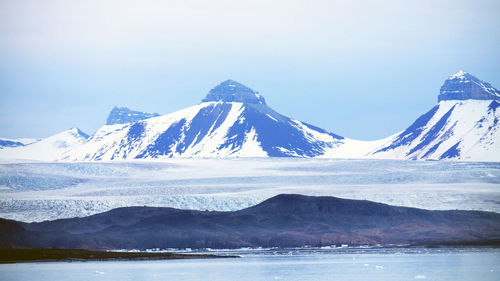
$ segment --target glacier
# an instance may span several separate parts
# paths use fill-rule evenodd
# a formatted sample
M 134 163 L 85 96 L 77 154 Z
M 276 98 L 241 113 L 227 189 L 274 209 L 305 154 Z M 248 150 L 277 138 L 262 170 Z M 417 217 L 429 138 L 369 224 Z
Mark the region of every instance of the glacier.
M 332 196 L 351 199 L 364 199 L 394 205 L 442 210 L 446 209 L 479 210 L 500 212 L 500 163 L 484 162 L 389 160 L 366 159 L 351 160 L 333 159 L 274 158 L 232 158 L 220 159 L 190 158 L 184 159 L 174 158 L 161 160 L 124 160 L 89 162 L 31 162 L 1 161 L 0 166 L 0 217 L 30 222 L 91 215 L 119 207 L 134 206 L 153 206 L 189 209 L 228 211 L 246 208 L 276 195 L 285 193 L 321 196 Z

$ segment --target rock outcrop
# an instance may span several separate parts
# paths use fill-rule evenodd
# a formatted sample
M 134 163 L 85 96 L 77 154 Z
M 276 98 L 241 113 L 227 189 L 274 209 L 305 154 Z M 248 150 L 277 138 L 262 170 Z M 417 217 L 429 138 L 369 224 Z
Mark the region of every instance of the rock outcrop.
M 438 101 L 451 100 L 495 100 L 500 101 L 500 91 L 491 86 L 489 83 L 482 81 L 470 74 L 461 70 L 459 72 L 451 76 L 445 81 L 440 90 L 440 93 L 438 97 Z
M 239 102 L 253 104 L 261 104 L 266 105 L 264 97 L 257 92 L 249 88 L 242 84 L 232 80 L 226 80 L 212 89 L 202 101 L 203 102 L 219 101 L 226 102 Z
M 150 118 L 160 116 L 158 113 L 152 113 L 136 111 L 131 110 L 126 107 L 114 107 L 107 118 L 106 125 L 124 124 L 131 123 Z

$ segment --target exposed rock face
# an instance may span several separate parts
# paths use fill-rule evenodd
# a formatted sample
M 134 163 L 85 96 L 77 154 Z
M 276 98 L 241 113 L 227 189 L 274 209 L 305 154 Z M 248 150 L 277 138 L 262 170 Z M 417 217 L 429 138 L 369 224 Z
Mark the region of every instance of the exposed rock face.
M 15 147 L 7 147 L 0 150 L 0 158 L 9 159 L 26 159 L 48 161 L 52 161 L 61 157 L 61 154 L 69 150 L 86 142 L 89 136 L 77 128 L 72 128 L 70 129 L 44 139 L 34 141 L 30 140 L 23 140 L 18 142 L 27 141 L 23 145 L 19 145 Z
M 257 92 L 235 81 L 231 80 L 226 80 L 212 89 L 202 101 L 203 102 L 217 101 L 230 102 L 239 102 L 253 104 L 266 104 L 264 97 Z
M 421 116 L 409 127 L 404 131 L 396 136 L 390 144 L 384 146 L 372 154 L 378 158 L 450 160 L 498 161 L 500 154 L 497 143 L 500 139 L 500 92 L 489 84 L 462 70 L 446 79 L 438 97 L 439 103 L 426 113 Z
M 146 207 L 121 208 L 88 217 L 57 220 L 30 224 L 0 219 L 0 248 L 57 248 L 124 249 L 173 248 L 229 248 L 252 247 L 287 247 L 320 246 L 338 244 L 365 245 L 411 244 L 415 245 L 438 244 L 497 244 L 500 240 L 500 214 L 475 211 L 436 211 L 392 206 L 368 201 L 342 199 L 333 197 L 313 197 L 298 195 L 279 195 L 250 208 L 232 212 L 215 212 Z
M 24 146 L 24 144 L 20 142 L 12 140 L 10 140 L 0 139 L 0 149 L 8 147 L 13 147 Z
M 20 147 L 35 143 L 36 142 L 42 140 L 40 139 L 24 138 L 14 139 L 0 138 L 0 149 L 6 148 L 8 149 L 9 148 Z
M 106 125 L 123 124 L 132 123 L 149 118 L 160 116 L 158 113 L 150 113 L 130 110 L 129 108 L 125 107 L 114 107 L 107 118 Z
M 461 70 L 459 72 L 449 77 L 444 83 L 440 90 L 440 93 L 438 97 L 438 101 L 449 100 L 467 100 L 471 99 L 480 100 L 496 100 L 500 101 L 500 91 L 491 86 L 489 83 L 482 81 L 468 73 Z
M 119 128 L 108 126 L 104 126 L 100 129 L 82 146 L 67 153 L 62 160 L 78 160 L 150 159 L 159 158 L 182 157 L 312 157 L 324 154 L 326 150 L 340 144 L 343 137 L 334 134 L 303 122 L 298 121 L 282 115 L 263 104 L 252 104 L 237 102 L 206 102 L 166 115 L 123 125 Z
M 322 155 L 328 150 L 341 144 L 343 137 L 311 125 L 282 115 L 266 105 L 263 97 L 251 89 L 235 81 L 227 80 L 212 89 L 200 104 L 166 115 L 119 126 L 105 126 L 100 129 L 82 146 L 67 153 L 61 160 L 103 160 L 126 159 L 145 159 L 179 157 L 313 157 Z

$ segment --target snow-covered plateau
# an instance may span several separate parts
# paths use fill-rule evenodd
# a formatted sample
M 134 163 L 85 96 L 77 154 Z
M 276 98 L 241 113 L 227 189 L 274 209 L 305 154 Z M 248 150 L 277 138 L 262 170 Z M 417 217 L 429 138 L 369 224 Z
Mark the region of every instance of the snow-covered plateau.
M 277 194 L 290 193 L 319 196 L 323 195 L 354 199 L 363 199 L 395 205 L 432 209 L 448 209 L 481 210 L 500 212 L 500 163 L 484 162 L 386 160 L 365 159 L 361 160 L 283 158 L 243 158 L 209 159 L 200 158 L 196 159 L 183 159 L 85 162 L 29 162 L 3 161 L 0 165 L 0 217 L 30 222 L 89 215 L 124 206 L 160 206 L 191 209 L 230 211 L 254 205 Z

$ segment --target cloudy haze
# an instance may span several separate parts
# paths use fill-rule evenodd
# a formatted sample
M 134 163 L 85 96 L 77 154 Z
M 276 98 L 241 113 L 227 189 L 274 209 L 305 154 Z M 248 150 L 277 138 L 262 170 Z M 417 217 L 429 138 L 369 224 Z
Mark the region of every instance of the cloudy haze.
M 443 79 L 462 68 L 499 89 L 500 85 L 500 3 L 496 1 L 240 1 L 16 1 L 0 0 L 0 137 L 45 137 L 75 126 L 90 134 L 103 124 L 111 108 L 116 105 L 165 114 L 199 103 L 208 91 L 223 80 L 234 79 L 260 92 L 271 107 L 283 114 L 315 125 L 344 136 L 368 140 L 385 137 L 403 129 L 435 104 Z

